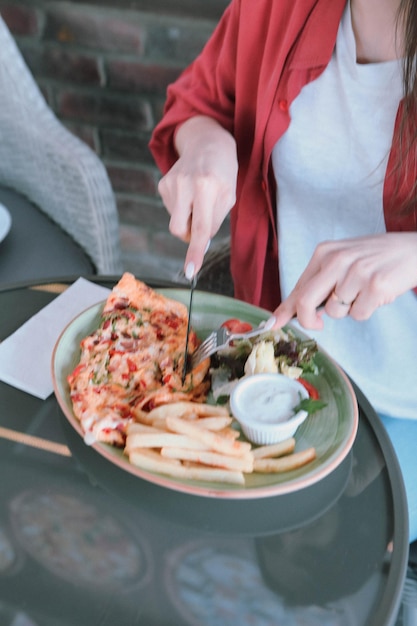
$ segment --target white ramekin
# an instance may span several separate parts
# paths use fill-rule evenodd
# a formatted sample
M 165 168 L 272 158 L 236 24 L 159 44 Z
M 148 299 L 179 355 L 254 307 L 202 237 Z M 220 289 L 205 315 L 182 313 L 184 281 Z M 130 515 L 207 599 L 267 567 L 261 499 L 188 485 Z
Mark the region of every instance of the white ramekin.
M 230 406 L 233 415 L 240 425 L 246 437 L 253 443 L 263 445 L 276 443 L 292 436 L 307 417 L 308 413 L 302 409 L 294 414 L 294 409 L 302 399 L 310 397 L 304 386 L 296 380 L 280 374 L 269 373 L 246 376 L 241 379 L 233 390 L 230 397 Z

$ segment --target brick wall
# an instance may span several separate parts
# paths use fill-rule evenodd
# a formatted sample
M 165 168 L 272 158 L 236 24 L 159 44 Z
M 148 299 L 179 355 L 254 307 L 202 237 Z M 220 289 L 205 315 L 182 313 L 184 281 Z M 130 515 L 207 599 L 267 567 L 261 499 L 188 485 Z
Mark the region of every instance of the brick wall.
M 0 0 L 0 11 L 50 106 L 67 127 L 95 150 L 106 166 L 115 192 L 120 217 L 122 248 L 125 268 L 138 274 L 172 276 L 182 266 L 185 246 L 168 233 L 168 217 L 157 193 L 158 172 L 147 147 L 152 129 L 160 117 L 165 97 L 166 87 L 199 52 L 210 35 L 229 0 L 88 0 L 84 2 L 55 0 Z M 228 232 L 226 225 L 220 236 Z

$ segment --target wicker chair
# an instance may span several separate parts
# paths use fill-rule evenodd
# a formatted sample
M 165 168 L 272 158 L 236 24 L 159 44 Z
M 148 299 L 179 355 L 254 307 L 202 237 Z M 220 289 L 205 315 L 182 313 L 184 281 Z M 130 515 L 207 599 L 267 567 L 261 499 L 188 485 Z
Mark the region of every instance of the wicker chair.
M 46 103 L 4 22 L 0 17 L 0 184 L 20 192 L 54 221 L 75 240 L 91 259 L 99 274 L 120 273 L 121 267 L 118 215 L 113 192 L 105 169 L 101 161 L 91 149 L 67 130 L 58 120 Z

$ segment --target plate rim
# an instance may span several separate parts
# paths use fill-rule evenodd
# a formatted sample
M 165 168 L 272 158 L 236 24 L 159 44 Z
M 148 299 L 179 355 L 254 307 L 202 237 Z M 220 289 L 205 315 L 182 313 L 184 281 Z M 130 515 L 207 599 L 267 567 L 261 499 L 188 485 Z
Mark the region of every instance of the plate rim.
M 214 498 L 247 500 L 284 495 L 310 487 L 327 476 L 339 466 L 351 450 L 356 437 L 359 421 L 359 409 L 357 399 L 352 385 L 346 373 L 326 351 L 318 345 L 319 351 L 336 371 L 346 388 L 352 409 L 350 433 L 324 463 L 302 477 L 296 477 L 282 483 L 251 487 L 245 486 L 236 486 L 232 488 L 225 483 L 223 488 L 213 487 L 213 483 L 203 485 L 195 481 L 179 479 L 148 471 L 132 464 L 117 453 L 112 445 L 99 442 L 95 442 L 88 446 L 119 468 L 141 479 L 165 488 L 191 495 Z M 55 397 L 65 417 L 83 440 L 84 436 L 80 423 L 68 406 L 61 394 L 57 380 L 55 365 L 57 353 L 66 334 L 79 319 L 93 312 L 97 314 L 104 305 L 105 299 L 86 308 L 73 318 L 62 330 L 54 346 L 51 362 L 52 380 Z M 222 301 L 237 302 L 257 315 L 270 316 L 270 312 L 250 304 L 227 296 L 196 290 L 195 295 L 207 298 L 216 298 L 216 303 L 220 309 Z M 180 291 L 187 299 L 189 292 L 184 288 L 156 288 L 155 290 L 173 299 Z M 295 332 L 302 336 L 308 336 L 296 327 Z M 285 328 L 291 328 L 289 323 Z

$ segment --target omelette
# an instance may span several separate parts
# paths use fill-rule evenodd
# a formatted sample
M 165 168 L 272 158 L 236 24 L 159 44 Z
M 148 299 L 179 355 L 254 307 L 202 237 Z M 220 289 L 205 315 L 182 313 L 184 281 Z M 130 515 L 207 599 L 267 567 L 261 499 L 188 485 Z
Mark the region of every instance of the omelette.
M 210 362 L 209 358 L 187 375 L 183 385 L 182 380 L 188 313 L 186 306 L 155 291 L 129 273 L 125 273 L 109 295 L 104 305 L 99 326 L 79 343 L 81 351 L 79 362 L 68 378 L 74 414 L 80 422 L 86 444 L 91 444 L 97 441 L 123 447 L 126 439 L 126 429 L 129 423 L 143 419 L 147 412 L 160 405 L 181 401 L 205 402 L 210 386 L 208 375 Z M 189 354 L 193 353 L 200 342 L 192 329 L 189 339 Z

